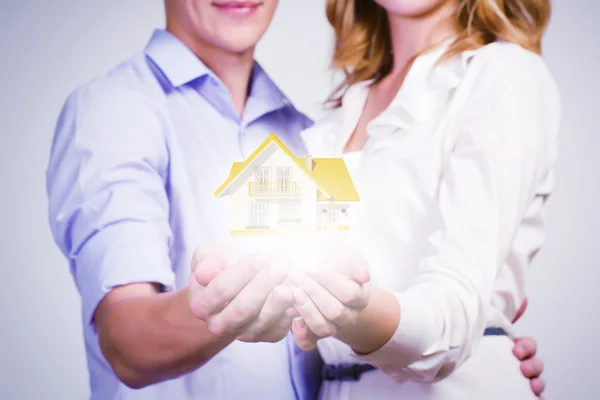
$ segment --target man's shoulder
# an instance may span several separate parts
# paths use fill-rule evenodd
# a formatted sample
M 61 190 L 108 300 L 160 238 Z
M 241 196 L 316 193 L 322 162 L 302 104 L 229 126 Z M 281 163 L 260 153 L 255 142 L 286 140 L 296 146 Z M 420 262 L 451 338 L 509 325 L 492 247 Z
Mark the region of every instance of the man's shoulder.
M 164 103 L 165 93 L 156 72 L 152 69 L 151 65 L 144 52 L 139 52 L 127 60 L 117 65 L 104 74 L 89 80 L 72 91 L 68 97 L 67 103 L 76 104 L 80 107 L 88 106 L 100 109 L 105 106 L 115 107 L 122 106 L 129 108 L 148 106 L 157 107 Z

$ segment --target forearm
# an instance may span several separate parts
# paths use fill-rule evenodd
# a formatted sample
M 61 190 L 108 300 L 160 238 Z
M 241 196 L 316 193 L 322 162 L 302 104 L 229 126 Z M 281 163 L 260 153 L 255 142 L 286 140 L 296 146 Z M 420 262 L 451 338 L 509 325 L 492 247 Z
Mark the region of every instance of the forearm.
M 195 369 L 202 365 L 233 341 L 233 338 L 220 338 L 213 335 L 208 331 L 206 323 L 194 317 L 189 308 L 187 296 L 187 288 L 176 292 L 155 294 L 147 296 L 125 298 L 112 303 L 104 312 L 102 322 L 97 324 L 101 349 L 117 375 L 128 386 L 139 388 L 179 376 Z
M 336 335 L 337 339 L 347 344 L 358 354 L 367 354 L 376 351 L 387 343 L 392 337 L 398 326 L 400 319 L 400 306 L 396 297 L 391 292 L 375 289 L 371 294 L 370 300 L 367 306 L 359 315 L 355 324 L 347 328 L 338 331 Z
M 445 377 L 468 358 L 468 352 L 476 342 L 485 328 L 486 310 L 480 306 L 482 302 L 474 299 L 481 297 L 477 292 L 453 284 L 447 280 L 444 285 L 429 283 L 416 284 L 400 293 L 377 294 L 369 305 L 370 310 L 359 318 L 353 334 L 342 338 L 360 357 L 361 362 L 372 364 L 385 372 L 402 380 L 409 379 L 424 382 L 433 382 Z M 396 303 L 398 319 L 393 318 L 393 314 L 386 315 Z

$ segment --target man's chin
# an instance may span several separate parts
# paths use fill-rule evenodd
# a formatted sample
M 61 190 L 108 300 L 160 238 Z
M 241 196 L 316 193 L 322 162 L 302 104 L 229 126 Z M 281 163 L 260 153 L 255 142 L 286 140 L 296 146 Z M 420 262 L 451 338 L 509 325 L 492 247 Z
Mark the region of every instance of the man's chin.
M 240 56 L 248 55 L 252 55 L 254 52 L 256 44 L 246 44 L 242 45 L 238 44 L 237 45 L 233 45 L 225 47 L 223 49 L 229 53 Z
M 256 29 L 253 28 L 240 26 L 229 30 L 226 34 L 222 35 L 219 41 L 219 47 L 226 51 L 238 54 L 242 54 L 252 52 L 263 35 L 256 32 Z

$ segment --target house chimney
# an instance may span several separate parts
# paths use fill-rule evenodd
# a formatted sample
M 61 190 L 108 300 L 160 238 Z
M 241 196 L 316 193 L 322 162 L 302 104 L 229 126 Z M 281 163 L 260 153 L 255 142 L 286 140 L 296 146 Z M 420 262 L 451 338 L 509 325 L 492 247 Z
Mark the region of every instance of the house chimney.
M 306 157 L 306 167 L 310 173 L 311 171 L 312 173 L 312 157 L 309 153 Z

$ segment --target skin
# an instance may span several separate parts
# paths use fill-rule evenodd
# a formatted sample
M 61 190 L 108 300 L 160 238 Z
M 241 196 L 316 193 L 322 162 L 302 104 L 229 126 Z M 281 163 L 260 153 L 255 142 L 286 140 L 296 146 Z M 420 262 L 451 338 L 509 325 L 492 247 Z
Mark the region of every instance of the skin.
M 107 294 L 97 308 L 94 317 L 102 352 L 120 380 L 129 387 L 140 388 L 183 375 L 198 368 L 235 340 L 250 342 L 273 342 L 281 340 L 292 326 L 292 317 L 284 311 L 293 307 L 294 294 L 289 287 L 280 285 L 287 277 L 285 272 L 262 254 L 245 255 L 219 245 L 208 245 L 197 248 L 192 260 L 188 288 L 165 294 L 159 285 L 151 283 L 137 283 L 117 287 Z M 166 0 L 167 29 L 184 43 L 212 70 L 228 89 L 233 105 L 240 116 L 243 112 L 247 97 L 255 46 L 267 29 L 277 5 L 278 0 L 261 0 L 258 11 L 245 19 L 223 14 L 215 7 L 224 1 L 196 0 Z M 520 349 L 522 360 L 535 356 L 535 342 L 524 338 Z M 536 376 L 542 371 L 541 363 L 522 363 L 522 367 Z M 358 311 L 364 300 L 349 303 Z M 369 277 L 359 274 L 353 277 L 361 282 Z M 363 314 L 355 311 L 350 318 L 357 318 Z
M 289 277 L 293 287 L 293 306 L 288 309 L 288 314 L 294 317 L 291 330 L 299 347 L 307 351 L 315 348 L 319 339 L 331 336 L 349 345 L 357 354 L 368 354 L 380 348 L 387 343 L 396 329 L 401 317 L 401 308 L 396 298 L 390 292 L 371 288 L 368 268 L 365 261 L 360 254 L 350 250 L 346 257 L 326 261 L 315 268 L 301 273 L 294 273 Z M 534 338 L 516 338 L 513 353 L 521 362 L 521 373 L 530 380 L 531 390 L 542 399 L 541 395 L 545 388 L 545 382 L 540 377 L 543 370 L 543 362 L 536 357 L 537 345 Z M 512 323 L 524 313 L 527 303 L 526 298 Z
M 238 114 L 242 115 L 248 94 L 249 79 L 253 63 L 255 46 L 265 33 L 272 19 L 279 0 L 243 0 L 261 5 L 250 17 L 233 17 L 221 11 L 217 6 L 232 2 L 232 0 L 166 0 L 165 4 L 167 20 L 167 29 L 176 36 L 189 48 L 213 71 L 229 90 L 233 104 Z
M 163 293 L 158 285 L 151 283 L 138 283 L 117 287 L 107 294 L 95 311 L 94 320 L 98 333 L 100 347 L 105 357 L 121 381 L 132 388 L 140 388 L 182 375 L 194 370 L 205 363 L 234 340 L 275 342 L 287 335 L 291 320 L 284 310 L 291 305 L 291 289 L 279 287 L 285 276 L 264 257 L 239 255 L 229 249 L 225 251 L 217 246 L 203 246 L 197 250 L 192 261 L 189 284 L 187 288 L 171 293 Z M 223 1 L 197 0 L 166 0 L 167 29 L 184 43 L 213 70 L 229 90 L 235 108 L 241 115 L 246 101 L 255 47 L 269 25 L 278 2 L 274 0 L 257 1 L 261 6 L 248 18 L 233 17 L 220 11 L 217 6 Z M 216 272 L 220 279 L 211 279 Z
M 370 287 L 366 263 L 357 253 L 347 263 L 346 270 L 329 264 L 292 277 L 294 288 L 294 306 L 287 312 L 296 318 L 292 325 L 292 331 L 299 347 L 308 350 L 315 347 L 320 338 L 332 336 L 352 347 L 357 353 L 368 354 L 380 348 L 390 340 L 400 321 L 401 307 L 393 293 Z M 391 32 L 394 61 L 392 71 L 385 77 L 370 88 L 364 110 L 352 135 L 345 146 L 345 152 L 362 150 L 367 140 L 366 128 L 369 122 L 386 109 L 402 85 L 415 57 L 430 46 L 459 32 L 452 17 L 457 5 L 456 0 L 374 0 L 387 11 Z M 532 391 L 540 397 L 546 384 L 539 376 L 544 368 L 540 359 L 535 358 L 536 342 L 531 337 L 515 340 L 514 355 L 522 361 L 521 370 L 524 376 L 530 379 Z M 523 313 L 527 303 L 525 301 L 517 318 Z

